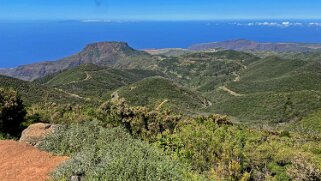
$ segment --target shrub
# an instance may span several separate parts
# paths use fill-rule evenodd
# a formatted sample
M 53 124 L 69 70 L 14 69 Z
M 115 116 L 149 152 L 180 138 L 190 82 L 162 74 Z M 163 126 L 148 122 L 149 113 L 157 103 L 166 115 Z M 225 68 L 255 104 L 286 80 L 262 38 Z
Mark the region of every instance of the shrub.
M 165 156 L 158 150 L 139 140 L 132 139 L 130 135 L 121 128 L 115 128 L 107 129 L 100 126 L 98 122 L 94 121 L 82 124 L 75 124 L 62 128 L 56 133 L 46 138 L 44 142 L 40 146 L 41 149 L 63 155 L 67 155 L 72 156 L 70 160 L 58 168 L 53 174 L 55 180 L 67 180 L 71 175 L 75 174 L 84 175 L 86 180 L 183 180 L 186 172 L 182 165 Z
M 100 108 L 100 119 L 105 120 L 106 122 L 115 126 L 121 125 L 125 127 L 133 136 L 145 139 L 152 141 L 156 139 L 157 135 L 167 131 L 171 133 L 173 132 L 176 126 L 181 119 L 181 116 L 173 114 L 169 111 L 165 110 L 152 110 L 152 111 L 147 108 L 143 107 L 130 107 L 124 99 L 117 99 L 112 101 L 104 103 Z
M 21 123 L 25 121 L 26 112 L 24 107 L 23 102 L 20 97 L 17 93 L 16 91 L 9 89 L 1 89 L 0 87 L 0 132 L 14 136 L 18 136 L 21 132 L 22 128 Z
M 288 169 L 288 173 L 293 179 L 294 180 L 320 180 L 321 178 L 321 166 L 318 167 L 311 163 L 310 159 L 301 155 L 299 156 L 297 156 L 292 159 L 292 166 Z
M 279 134 L 275 134 L 275 132 L 261 131 L 247 128 L 243 126 L 231 124 L 224 116 L 215 115 L 208 117 L 201 117 L 183 121 L 178 124 L 173 134 L 166 132 L 159 136 L 156 143 L 160 148 L 164 149 L 166 153 L 177 156 L 183 162 L 190 164 L 192 169 L 207 176 L 208 178 L 216 180 L 292 180 L 306 180 L 304 178 L 308 178 L 307 180 L 320 180 L 321 160 L 317 147 L 319 140 L 313 142 L 308 140 L 312 138 L 297 138 L 294 133 Z M 309 143 L 304 148 L 302 143 Z M 303 153 L 304 158 L 300 157 Z
M 81 106 L 77 104 L 58 104 L 51 102 L 47 103 L 45 103 L 33 104 L 32 106 L 28 107 L 28 113 L 27 117 L 29 123 L 40 122 L 53 123 L 57 124 L 66 123 L 72 123 L 76 121 L 77 119 L 77 122 L 83 122 L 89 120 L 91 120 L 95 115 L 90 112 L 94 112 L 94 109 L 86 106 Z

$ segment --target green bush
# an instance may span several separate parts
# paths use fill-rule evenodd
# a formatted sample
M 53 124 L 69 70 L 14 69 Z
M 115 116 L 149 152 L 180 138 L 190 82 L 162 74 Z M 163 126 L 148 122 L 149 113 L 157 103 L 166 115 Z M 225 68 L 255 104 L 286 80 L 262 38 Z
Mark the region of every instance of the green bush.
M 320 140 L 319 138 L 314 141 L 309 137 L 305 138 L 297 134 L 286 132 L 271 132 L 251 129 L 244 126 L 236 125 L 231 124 L 225 116 L 215 115 L 208 117 L 203 117 L 182 121 L 177 126 L 173 134 L 165 132 L 161 135 L 156 143 L 160 148 L 164 149 L 166 153 L 177 157 L 183 162 L 190 164 L 192 169 L 207 176 L 209 179 L 220 180 L 293 180 L 305 178 L 311 178 L 311 180 L 321 180 L 321 158 L 317 148 L 320 148 Z
M 98 122 L 94 121 L 82 124 L 75 124 L 62 128 L 56 133 L 46 138 L 44 142 L 40 146 L 41 149 L 61 155 L 67 155 L 72 156 L 70 160 L 58 168 L 53 174 L 54 180 L 68 180 L 72 174 L 84 175 L 86 180 L 184 180 L 186 171 L 181 164 L 163 155 L 160 151 L 155 148 L 150 146 L 146 143 L 134 139 L 121 128 L 115 128 L 107 129 L 100 126 Z
M 22 128 L 21 123 L 25 121 L 26 112 L 24 107 L 23 102 L 20 97 L 17 93 L 16 91 L 9 89 L 1 89 L 0 87 L 0 132 L 11 135 L 12 136 L 18 136 L 21 132 Z
M 178 123 L 181 119 L 181 115 L 175 115 L 169 111 L 163 110 L 150 110 L 144 107 L 130 107 L 124 99 L 117 99 L 104 103 L 100 108 L 100 119 L 105 120 L 109 124 L 116 126 L 121 125 L 125 127 L 133 136 L 152 141 L 156 139 L 157 135 L 167 131 L 168 132 L 172 133 Z

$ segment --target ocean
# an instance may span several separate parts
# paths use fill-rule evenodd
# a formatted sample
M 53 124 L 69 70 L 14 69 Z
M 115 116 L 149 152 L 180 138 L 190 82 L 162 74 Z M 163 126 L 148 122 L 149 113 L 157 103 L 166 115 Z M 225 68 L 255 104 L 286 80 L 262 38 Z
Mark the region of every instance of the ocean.
M 161 48 L 186 48 L 193 44 L 238 39 L 246 39 L 263 42 L 298 42 L 321 43 L 321 21 L 315 20 L 273 20 L 209 21 L 143 22 L 116 22 L 92 20 L 85 20 L 81 21 L 19 21 L 21 22 L 0 21 L 0 68 L 16 67 L 20 65 L 44 61 L 49 61 L 56 60 L 80 51 L 86 44 L 101 41 L 123 41 L 128 42 L 131 47 L 138 49 Z

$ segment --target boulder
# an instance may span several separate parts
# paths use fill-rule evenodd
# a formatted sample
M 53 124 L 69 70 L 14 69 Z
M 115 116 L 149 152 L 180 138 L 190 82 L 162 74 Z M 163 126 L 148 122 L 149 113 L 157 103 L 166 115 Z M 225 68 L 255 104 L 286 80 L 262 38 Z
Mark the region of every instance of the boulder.
M 37 123 L 31 125 L 23 131 L 20 139 L 19 142 L 21 142 L 29 144 L 33 146 L 37 146 L 44 138 L 50 134 L 54 133 L 59 127 L 58 125 L 41 123 Z

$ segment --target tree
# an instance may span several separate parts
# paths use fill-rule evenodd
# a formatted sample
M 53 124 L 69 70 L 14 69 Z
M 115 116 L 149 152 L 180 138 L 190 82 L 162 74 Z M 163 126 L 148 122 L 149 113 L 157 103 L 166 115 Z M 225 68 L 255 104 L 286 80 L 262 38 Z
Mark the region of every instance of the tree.
M 0 88 L 0 132 L 11 135 L 12 136 L 17 136 L 21 133 L 21 129 L 22 129 L 21 123 L 25 121 L 26 111 L 24 107 L 23 102 L 17 92 L 11 89 L 4 89 Z

